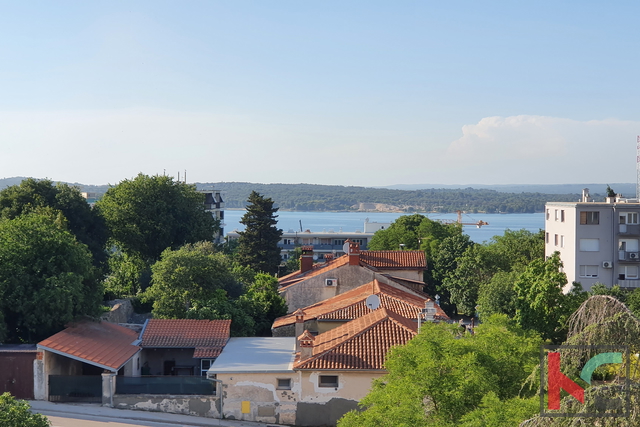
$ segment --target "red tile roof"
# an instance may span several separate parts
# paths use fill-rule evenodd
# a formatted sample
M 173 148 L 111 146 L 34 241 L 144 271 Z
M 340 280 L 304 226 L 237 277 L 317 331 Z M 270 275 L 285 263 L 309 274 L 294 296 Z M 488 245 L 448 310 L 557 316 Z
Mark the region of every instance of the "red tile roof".
M 360 255 L 360 261 L 378 269 L 401 269 L 399 270 L 416 269 L 423 270 L 427 268 L 425 253 L 422 251 L 399 251 L 393 250 L 391 251 L 362 251 Z
M 425 270 L 427 267 L 426 258 L 423 251 L 361 251 L 360 256 L 360 266 L 367 267 L 371 267 L 375 270 Z M 316 264 L 313 269 L 303 273 L 299 270 L 292 273 L 286 276 L 279 278 L 279 283 L 282 290 L 285 287 L 342 266 L 349 263 L 349 255 L 343 255 L 343 256 L 323 264 Z
M 304 360 L 297 360 L 293 369 L 308 370 L 383 370 L 387 352 L 392 346 L 403 345 L 417 334 L 417 323 L 380 307 L 366 315 L 315 337 L 312 356 Z
M 143 330 L 141 347 L 146 348 L 196 348 L 193 358 L 198 358 L 203 354 L 219 354 L 230 337 L 230 328 L 231 320 L 203 320 L 181 319 L 150 319 Z
M 104 322 L 83 321 L 72 325 L 60 332 L 38 343 L 38 347 L 73 358 L 82 360 L 92 365 L 115 371 L 119 369 L 141 349 L 138 345 L 132 345 L 138 338 L 138 333 L 130 329 L 112 323 Z
M 424 308 L 425 302 L 432 300 L 427 296 L 419 296 L 414 293 L 402 290 L 375 280 L 369 283 L 315 304 L 304 308 L 304 321 L 313 319 L 324 320 L 349 321 L 367 314 L 372 311 L 366 305 L 366 298 L 374 293 L 380 297 L 380 306 L 408 318 L 415 319 L 420 311 Z M 295 312 L 274 320 L 273 329 L 295 323 Z M 442 309 L 436 306 L 438 318 L 445 320 L 449 319 Z

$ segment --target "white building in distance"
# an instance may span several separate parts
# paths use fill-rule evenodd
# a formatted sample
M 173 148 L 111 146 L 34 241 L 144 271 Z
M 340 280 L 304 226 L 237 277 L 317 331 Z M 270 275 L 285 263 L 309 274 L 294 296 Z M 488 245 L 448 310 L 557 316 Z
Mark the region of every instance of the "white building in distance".
M 609 287 L 617 285 L 623 288 L 635 288 L 640 286 L 640 249 L 639 245 L 640 235 L 640 204 L 638 199 L 627 199 L 620 196 L 606 198 L 604 202 L 595 202 L 590 198 L 588 189 L 584 189 L 581 202 L 548 202 L 545 207 L 545 255 L 549 256 L 558 250 L 569 284 L 579 281 L 585 290 L 590 290 L 594 284 L 601 283 Z

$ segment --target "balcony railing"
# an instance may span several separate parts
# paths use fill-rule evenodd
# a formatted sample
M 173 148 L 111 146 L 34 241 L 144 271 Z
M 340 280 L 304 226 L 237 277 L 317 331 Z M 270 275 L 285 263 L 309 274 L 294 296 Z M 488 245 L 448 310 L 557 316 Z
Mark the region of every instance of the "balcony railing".
M 640 251 L 628 251 L 620 250 L 619 253 L 619 261 L 632 262 L 639 262 L 640 264 Z

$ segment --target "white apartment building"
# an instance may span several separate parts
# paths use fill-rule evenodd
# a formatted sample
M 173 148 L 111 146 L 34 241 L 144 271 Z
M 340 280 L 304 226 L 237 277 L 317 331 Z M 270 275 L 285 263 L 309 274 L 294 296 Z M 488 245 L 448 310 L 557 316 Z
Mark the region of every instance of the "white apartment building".
M 640 235 L 640 204 L 638 199 L 627 199 L 620 197 L 607 197 L 604 202 L 595 202 L 589 197 L 588 189 L 584 189 L 581 202 L 550 202 L 545 205 L 545 255 L 549 256 L 558 251 L 562 260 L 569 286 L 573 281 L 578 282 L 588 291 L 596 282 L 610 287 L 616 284 L 624 288 L 635 288 L 640 286 L 640 249 L 639 245 Z

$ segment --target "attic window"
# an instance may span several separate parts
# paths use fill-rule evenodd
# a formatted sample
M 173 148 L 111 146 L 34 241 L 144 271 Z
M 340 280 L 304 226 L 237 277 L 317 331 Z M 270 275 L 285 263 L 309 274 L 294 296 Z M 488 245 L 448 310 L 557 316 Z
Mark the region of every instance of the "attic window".
M 285 379 L 277 379 L 277 389 L 280 390 L 291 390 L 291 379 L 289 378 Z
M 338 386 L 338 376 L 328 375 L 320 375 L 319 378 L 319 387 L 328 387 L 337 388 Z

